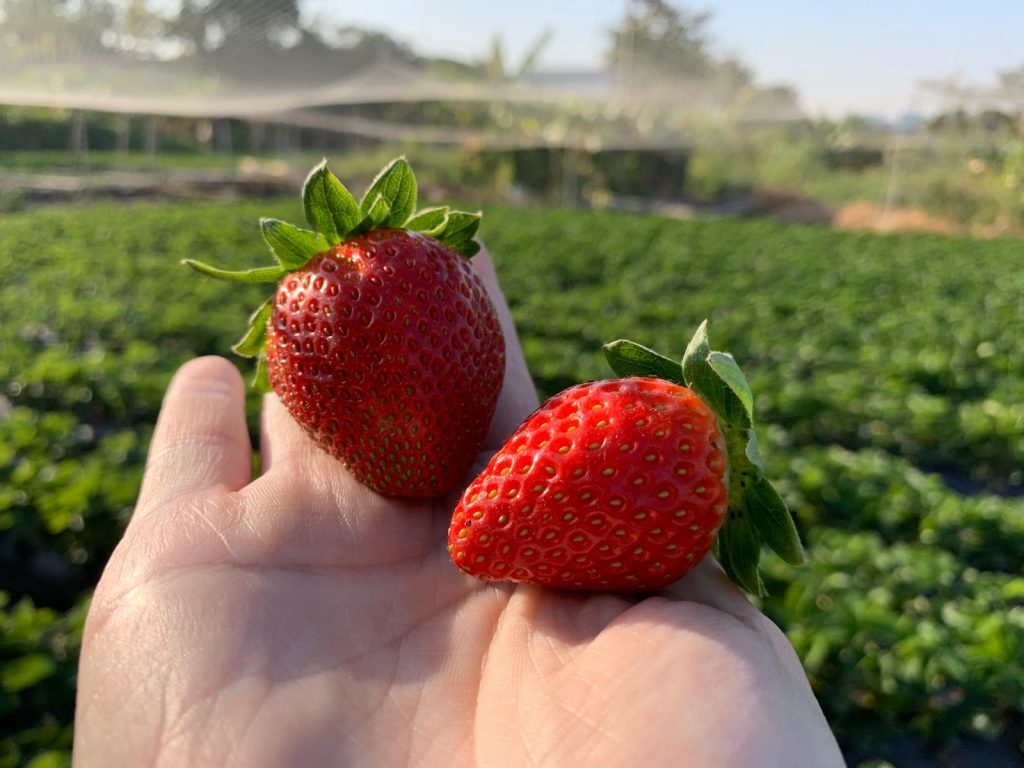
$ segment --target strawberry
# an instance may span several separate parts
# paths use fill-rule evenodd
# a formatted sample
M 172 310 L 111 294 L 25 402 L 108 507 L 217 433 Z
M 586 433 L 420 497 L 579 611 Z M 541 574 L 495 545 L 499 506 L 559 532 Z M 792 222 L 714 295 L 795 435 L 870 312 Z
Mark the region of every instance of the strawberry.
M 608 591 L 656 590 L 678 580 L 714 547 L 727 573 L 750 592 L 764 594 L 757 566 L 762 541 L 791 563 L 802 562 L 803 552 L 793 522 L 781 498 L 765 478 L 752 425 L 752 397 L 745 378 L 731 356 L 710 350 L 703 323 L 689 346 L 681 365 L 629 341 L 616 341 L 604 348 L 613 370 L 624 378 L 580 384 L 559 393 L 527 418 L 469 486 L 455 509 L 449 531 L 449 554 L 464 572 L 485 579 L 524 582 L 565 589 Z
M 214 278 L 244 282 L 278 282 L 276 293 L 252 315 L 249 331 L 234 348 L 240 355 L 258 358 L 256 384 L 277 393 L 290 413 L 324 450 L 340 459 L 358 480 L 381 494 L 425 498 L 441 496 L 462 482 L 487 433 L 504 376 L 504 338 L 494 309 L 468 259 L 480 248 L 473 240 L 481 216 L 436 207 L 415 213 L 417 183 L 407 163 L 401 157 L 382 171 L 359 204 L 322 162 L 308 177 L 303 190 L 303 204 L 312 231 L 271 219 L 261 220 L 262 233 L 279 263 L 270 267 L 235 273 L 190 260 L 188 266 Z

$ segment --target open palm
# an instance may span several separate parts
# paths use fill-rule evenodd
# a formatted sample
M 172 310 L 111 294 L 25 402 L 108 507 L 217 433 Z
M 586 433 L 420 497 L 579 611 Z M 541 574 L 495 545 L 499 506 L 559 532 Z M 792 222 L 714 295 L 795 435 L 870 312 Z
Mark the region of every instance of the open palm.
M 136 513 L 99 584 L 87 624 L 80 672 L 75 757 L 77 766 L 598 765 L 793 766 L 842 765 L 841 757 L 785 636 L 737 592 L 710 558 L 668 592 L 657 597 L 587 596 L 472 580 L 449 563 L 444 544 L 454 499 L 417 504 L 380 497 L 359 485 L 303 434 L 273 395 L 264 401 L 261 477 L 251 482 L 251 454 L 243 414 L 243 384 L 234 369 L 222 359 L 192 361 L 174 378 L 160 417 Z M 505 386 L 479 468 L 537 402 L 491 263 L 482 255 L 475 260 L 502 318 L 509 349 Z

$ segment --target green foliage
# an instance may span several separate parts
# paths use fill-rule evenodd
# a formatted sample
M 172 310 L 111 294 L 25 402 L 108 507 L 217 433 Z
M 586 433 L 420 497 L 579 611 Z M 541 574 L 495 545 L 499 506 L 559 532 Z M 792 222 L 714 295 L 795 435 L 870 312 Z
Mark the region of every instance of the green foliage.
M 74 711 L 74 684 L 83 624 L 89 597 L 84 597 L 69 611 L 63 615 L 51 609 L 36 607 L 28 598 L 11 605 L 7 593 L 0 592 L 0 766 L 15 768 L 19 766 L 68 766 L 72 737 L 71 723 Z
M 788 569 L 776 568 L 779 596 L 768 608 L 774 619 L 785 626 L 834 727 L 847 736 L 869 728 L 892 734 L 908 730 L 934 738 L 949 738 L 959 730 L 986 737 L 998 734 L 1024 701 L 1024 673 L 1019 662 L 1024 650 L 1024 579 L 1018 575 L 965 568 L 955 555 L 936 546 L 900 542 L 889 545 L 875 533 L 822 528 L 811 538 L 809 563 L 787 589 Z
M 4 217 L 0 233 L 0 344 L 0 589 L 27 595 L 0 612 L 0 766 L 66 765 L 74 703 L 74 678 L 87 592 L 75 594 L 95 582 L 134 506 L 153 422 L 170 376 L 178 365 L 196 354 L 225 353 L 245 328 L 245 307 L 258 305 L 267 286 L 232 286 L 192 276 L 178 262 L 184 257 L 213 254 L 232 267 L 244 267 L 264 252 L 256 222 L 265 207 L 215 208 L 199 205 L 161 208 L 103 206 L 77 212 L 55 209 Z M 60 607 L 76 603 L 66 614 L 37 605 L 40 600 Z M 280 211 L 294 218 L 294 206 Z
M 613 213 L 515 212 L 499 209 L 487 214 L 486 234 L 515 300 L 516 315 L 537 382 L 545 394 L 552 394 L 579 379 L 604 376 L 599 357 L 589 352 L 607 340 L 628 336 L 669 356 L 685 347 L 688 329 L 709 317 L 721 347 L 731 351 L 751 376 L 761 421 L 786 428 L 794 445 L 811 446 L 834 443 L 854 449 L 873 446 L 903 455 L 920 467 L 952 471 L 995 490 L 1024 484 L 1024 327 L 1019 304 L 1024 282 L 1019 245 L 1012 241 L 981 242 L 936 236 L 851 234 L 768 222 L 678 222 Z
M 825 167 L 830 170 L 845 170 L 858 171 L 882 166 L 884 159 L 883 150 L 873 147 L 855 146 L 825 147 L 821 153 L 821 159 Z
M 1016 572 L 1024 562 L 1024 496 L 1006 498 L 990 495 L 963 496 L 950 489 L 938 475 L 920 472 L 907 461 L 876 450 L 851 451 L 834 447 L 806 449 L 788 458 L 788 499 L 795 504 L 797 516 L 808 530 L 823 526 L 876 532 L 887 544 L 906 542 L 934 546 L 957 557 L 964 567 L 982 570 Z M 778 464 L 777 455 L 775 470 L 785 472 L 787 468 Z
M 605 378 L 607 371 L 593 352 L 604 341 L 627 336 L 673 357 L 683 350 L 692 326 L 709 316 L 718 346 L 734 353 L 749 377 L 760 422 L 772 426 L 762 437 L 764 458 L 799 526 L 810 562 L 796 568 L 767 557 L 765 610 L 787 630 L 803 660 L 831 723 L 851 754 L 866 759 L 883 755 L 886 738 L 912 733 L 933 745 L 963 735 L 994 738 L 1024 712 L 1024 580 L 1024 496 L 1024 351 L 1024 265 L 1018 244 L 925 236 L 860 235 L 768 222 L 679 222 L 609 213 L 526 212 L 501 209 L 486 212 L 486 230 L 536 382 L 545 396 L 581 379 Z M 951 485 L 977 493 L 962 496 Z
M 1018 244 L 924 237 L 855 235 L 763 222 L 682 222 L 620 214 L 496 208 L 486 211 L 483 230 L 500 272 L 537 386 L 545 396 L 581 380 L 609 376 L 600 345 L 627 336 L 679 360 L 693 328 L 709 316 L 716 344 L 741 360 L 754 394 L 764 463 L 797 521 L 810 561 L 796 567 L 765 557 L 766 610 L 788 631 L 844 744 L 884 744 L 873 737 L 908 730 L 933 741 L 968 733 L 992 736 L 1023 713 L 1024 498 L 995 495 L 1024 485 L 1024 323 L 1020 314 L 1024 269 Z M 57 559 L 68 576 L 46 595 L 36 578 L 15 579 L 20 570 L 0 562 L 0 587 L 14 595 L 0 614 L 0 766 L 66 765 L 74 693 L 73 682 L 85 600 L 133 507 L 148 441 L 164 389 L 177 365 L 197 354 L 225 354 L 245 331 L 248 314 L 268 295 L 269 285 L 234 285 L 188 275 L 181 259 L 209 259 L 233 270 L 247 269 L 267 258 L 257 222 L 261 214 L 299 221 L 297 199 L 274 204 L 99 205 L 4 214 L 0 224 L 0 501 L 0 554 L 18 552 L 21 563 Z M 949 486 L 988 492 L 963 496 Z
M 195 354 L 225 353 L 246 327 L 240 306 L 257 306 L 268 287 L 226 285 L 191 277 L 179 264 L 182 257 L 213 253 L 233 266 L 243 266 L 261 251 L 254 206 L 241 216 L 210 214 L 201 206 L 162 209 L 99 207 L 79 215 L 56 210 L 7 217 L 0 231 L 0 306 L 8 320 L 0 325 L 0 380 L 7 390 L 2 393 L 13 405 L 0 419 L 0 530 L 7 540 L 26 547 L 57 550 L 75 563 L 103 565 L 120 525 L 130 513 L 151 427 L 171 371 Z

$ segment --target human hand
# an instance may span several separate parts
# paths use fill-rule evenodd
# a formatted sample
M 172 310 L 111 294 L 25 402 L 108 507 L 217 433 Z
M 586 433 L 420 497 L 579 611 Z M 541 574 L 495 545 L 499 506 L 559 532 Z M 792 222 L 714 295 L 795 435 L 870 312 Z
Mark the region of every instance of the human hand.
M 183 366 L 170 386 L 160 414 L 136 511 L 96 590 L 85 631 L 79 678 L 75 766 L 118 766 L 553 765 L 834 766 L 843 761 L 792 648 L 777 627 L 750 605 L 710 558 L 665 593 L 652 597 L 574 594 L 471 579 L 450 564 L 445 547 L 447 527 L 457 497 L 424 503 L 382 498 L 360 485 L 303 433 L 273 394 L 265 397 L 261 429 L 262 474 L 251 480 L 252 457 L 243 412 L 244 386 L 235 368 L 220 358 L 203 358 Z M 483 252 L 474 260 L 502 320 L 508 346 L 506 381 L 478 469 L 538 403 L 490 261 Z

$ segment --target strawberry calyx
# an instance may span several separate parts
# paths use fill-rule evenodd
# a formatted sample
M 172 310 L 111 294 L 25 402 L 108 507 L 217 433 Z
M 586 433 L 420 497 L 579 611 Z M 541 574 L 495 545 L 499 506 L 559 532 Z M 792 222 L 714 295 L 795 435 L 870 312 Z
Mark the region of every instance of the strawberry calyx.
M 480 247 L 473 239 L 479 227 L 481 214 L 434 207 L 417 211 L 417 183 L 411 168 L 403 156 L 391 161 L 376 177 L 359 202 L 328 168 L 325 159 L 311 171 L 304 184 L 302 194 L 304 212 L 311 229 L 304 229 L 276 219 L 264 218 L 260 220 L 262 234 L 276 260 L 274 265 L 239 271 L 221 269 L 197 260 L 187 259 L 182 262 L 199 273 L 221 280 L 245 283 L 278 283 L 285 275 L 304 268 L 315 256 L 329 251 L 349 238 L 359 236 L 376 229 L 401 229 L 417 232 L 438 240 L 454 251 L 468 258 L 476 254 Z M 272 312 L 272 304 L 269 298 L 251 315 L 247 332 L 232 348 L 236 354 L 257 359 L 257 372 L 253 384 L 262 391 L 270 390 L 266 375 L 266 344 L 267 324 Z
M 692 389 L 715 413 L 725 443 L 729 464 L 728 485 L 728 512 L 717 534 L 714 552 L 731 579 L 749 592 L 763 597 L 766 593 L 758 568 L 762 546 L 767 545 L 786 562 L 796 565 L 804 561 L 804 552 L 791 515 L 784 501 L 766 477 L 753 424 L 753 396 L 746 378 L 730 354 L 710 349 L 705 319 L 692 338 L 681 362 L 676 362 L 632 341 L 618 340 L 604 346 L 605 356 L 614 372 L 621 377 L 636 376 L 656 377 Z

